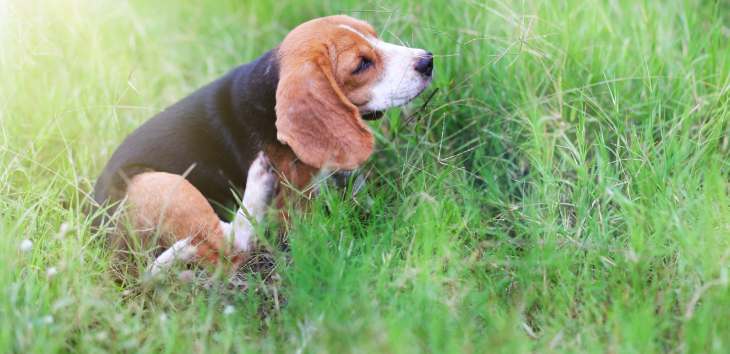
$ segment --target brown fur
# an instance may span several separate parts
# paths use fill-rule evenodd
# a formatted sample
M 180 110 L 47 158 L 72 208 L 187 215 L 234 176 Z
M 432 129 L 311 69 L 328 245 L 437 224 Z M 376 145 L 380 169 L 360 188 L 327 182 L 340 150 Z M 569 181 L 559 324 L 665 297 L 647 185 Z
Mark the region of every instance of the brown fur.
M 288 206 L 302 208 L 306 208 L 306 202 L 312 197 L 312 189 L 307 189 L 319 170 L 300 161 L 289 147 L 278 144 L 272 144 L 266 147 L 265 151 L 276 171 L 279 177 L 279 183 L 278 192 L 274 199 L 273 204 L 277 209 L 279 218 L 285 228 L 288 226 L 289 216 L 286 210 Z
M 276 124 L 278 139 L 288 145 L 272 144 L 265 147 L 265 152 L 279 175 L 279 191 L 274 203 L 285 226 L 289 220 L 285 208 L 287 203 L 302 208 L 311 196 L 311 190 L 306 190 L 320 168 L 354 169 L 363 163 L 372 153 L 374 141 L 371 132 L 361 119 L 358 106 L 368 103 L 370 88 L 382 72 L 382 60 L 368 42 L 353 32 L 338 26 L 343 23 L 368 36 L 376 37 L 375 31 L 367 23 L 345 16 L 333 16 L 307 22 L 294 29 L 285 39 L 279 48 L 280 75 L 276 96 Z M 166 248 L 179 240 L 191 237 L 198 250 L 198 258 L 210 262 L 215 262 L 228 253 L 217 215 L 203 195 L 182 176 L 160 172 L 146 172 L 133 177 L 129 183 L 126 192 L 128 206 L 127 213 L 132 225 L 143 240 L 150 240 L 152 235 L 160 235 L 159 245 Z M 373 62 L 373 68 L 359 75 L 351 74 L 364 55 Z M 245 255 L 233 256 L 233 264 L 238 264 Z
M 142 240 L 150 240 L 154 235 L 159 235 L 159 244 L 165 248 L 170 246 L 177 241 L 188 237 L 192 237 L 192 244 L 197 245 L 198 258 L 211 262 L 217 262 L 221 256 L 220 252 L 225 252 L 226 246 L 222 230 L 217 216 L 209 203 L 199 191 L 182 176 L 163 172 L 149 172 L 134 176 L 129 183 L 127 190 L 127 207 L 126 212 L 132 225 Z
M 318 168 L 354 169 L 363 163 L 372 153 L 374 141 L 371 132 L 361 119 L 358 107 L 353 102 L 364 104 L 367 100 L 368 86 L 373 84 L 382 68 L 377 54 L 366 40 L 355 33 L 339 26 L 341 23 L 375 37 L 372 27 L 363 22 L 344 16 L 333 16 L 304 23 L 292 31 L 279 46 L 280 78 L 276 94 L 277 136 L 280 141 L 288 145 L 305 164 Z M 364 54 L 374 62 L 375 69 L 360 75 L 351 74 Z

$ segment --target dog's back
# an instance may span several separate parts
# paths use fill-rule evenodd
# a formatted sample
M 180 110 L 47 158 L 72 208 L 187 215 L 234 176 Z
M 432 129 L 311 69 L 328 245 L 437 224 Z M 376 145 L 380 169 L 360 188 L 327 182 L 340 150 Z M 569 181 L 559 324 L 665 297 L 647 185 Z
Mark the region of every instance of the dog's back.
M 148 171 L 168 172 L 181 175 L 187 172 L 186 177 L 204 196 L 219 206 L 232 206 L 236 202 L 231 189 L 240 191 L 244 189 L 247 170 L 256 153 L 266 144 L 275 140 L 275 114 L 273 108 L 278 72 L 274 51 L 270 51 L 251 63 L 240 66 L 219 79 L 200 89 L 150 119 L 129 135 L 113 154 L 97 181 L 94 191 L 94 199 L 100 205 L 121 199 L 125 194 L 127 181 L 137 174 Z

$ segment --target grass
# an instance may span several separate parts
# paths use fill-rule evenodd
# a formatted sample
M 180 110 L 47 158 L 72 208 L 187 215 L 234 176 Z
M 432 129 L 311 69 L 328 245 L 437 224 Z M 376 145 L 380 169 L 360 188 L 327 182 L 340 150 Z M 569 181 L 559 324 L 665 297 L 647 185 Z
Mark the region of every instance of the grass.
M 220 1 L 216 2 L 71 0 L 55 1 L 0 1 L 0 352 L 506 352 L 631 352 L 724 353 L 730 351 L 730 158 L 730 5 L 723 1 L 534 0 L 438 1 Z M 385 39 L 430 49 L 436 54 L 436 93 L 425 110 L 417 111 L 424 99 L 373 124 L 379 150 L 363 169 L 371 174 L 365 188 L 352 199 L 328 188 L 314 201 L 311 213 L 295 215 L 289 251 L 272 251 L 277 279 L 265 281 L 260 273 L 248 276 L 248 291 L 234 291 L 220 283 L 172 281 L 140 290 L 120 288 L 111 280 L 104 235 L 92 232 L 85 210 L 94 180 L 120 140 L 148 117 L 238 64 L 247 62 L 278 43 L 291 27 L 307 19 L 333 13 L 352 14 L 373 23 Z M 20 250 L 24 238 L 33 241 L 30 251 Z

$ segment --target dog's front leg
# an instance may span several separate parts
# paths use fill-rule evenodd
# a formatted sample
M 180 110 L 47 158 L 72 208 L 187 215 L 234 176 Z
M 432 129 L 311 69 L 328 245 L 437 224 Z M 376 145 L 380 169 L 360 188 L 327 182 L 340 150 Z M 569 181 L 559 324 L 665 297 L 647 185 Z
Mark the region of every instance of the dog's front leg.
M 255 227 L 252 221 L 258 223 L 262 221 L 267 211 L 276 189 L 277 182 L 277 178 L 269 160 L 262 151 L 253 162 L 249 168 L 245 190 L 241 208 L 237 212 L 232 223 L 220 222 L 228 241 L 233 245 L 235 252 L 239 253 L 248 252 L 253 244 L 253 239 L 255 235 Z

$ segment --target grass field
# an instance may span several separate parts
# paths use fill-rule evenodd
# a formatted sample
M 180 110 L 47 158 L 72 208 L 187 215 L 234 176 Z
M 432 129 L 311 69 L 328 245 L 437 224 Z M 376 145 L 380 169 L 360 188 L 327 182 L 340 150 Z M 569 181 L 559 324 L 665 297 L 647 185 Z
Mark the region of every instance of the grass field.
M 730 5 L 727 1 L 574 0 L 338 1 L 183 1 L 7 0 L 0 7 L 0 352 L 362 352 L 471 352 L 726 353 L 730 351 Z M 92 232 L 85 210 L 94 180 L 122 138 L 150 116 L 200 86 L 275 46 L 292 27 L 309 18 L 343 12 L 372 22 L 384 39 L 430 49 L 436 54 L 434 97 L 422 111 L 424 97 L 372 124 L 379 148 L 363 170 L 371 172 L 366 187 L 352 199 L 328 188 L 314 202 L 310 214 L 295 214 L 288 252 L 270 247 L 275 272 L 250 274 L 245 292 L 202 279 L 121 288 L 112 281 L 103 234 Z

